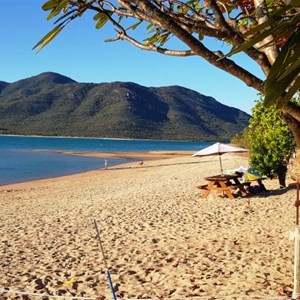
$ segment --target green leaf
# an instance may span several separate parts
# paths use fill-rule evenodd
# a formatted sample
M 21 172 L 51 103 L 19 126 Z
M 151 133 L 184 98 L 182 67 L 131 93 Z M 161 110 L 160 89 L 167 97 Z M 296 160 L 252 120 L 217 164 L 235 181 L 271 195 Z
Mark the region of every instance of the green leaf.
M 103 15 L 103 12 L 101 12 L 97 13 L 95 16 L 94 14 L 93 20 L 96 21 L 100 19 Z
M 170 34 L 168 33 L 164 33 L 166 34 L 155 34 L 149 38 L 145 40 L 147 44 L 153 44 L 151 45 L 160 44 L 158 45 L 162 46 L 168 41 Z
M 144 20 L 140 20 L 140 21 L 132 25 L 125 30 L 135 30 L 143 21 Z
M 95 29 L 99 29 L 101 28 L 106 24 L 109 19 L 107 15 L 103 13 L 102 13 L 100 17 L 99 16 L 98 21 L 95 26 L 97 28 Z
M 162 36 L 161 34 L 159 39 L 158 40 L 158 41 L 160 45 L 160 46 L 164 46 L 164 44 L 168 41 L 170 37 L 170 33 L 168 32 L 166 34 L 165 32 Z
M 233 47 L 233 48 L 227 55 L 226 53 L 226 57 L 229 57 L 239 52 L 244 51 L 247 49 L 260 42 L 270 35 L 274 32 L 274 28 L 269 28 L 271 29 L 266 30 L 260 34 L 259 35 L 255 35 L 254 37 L 237 47 Z
M 153 27 L 155 26 L 151 23 L 148 25 L 147 25 L 146 29 L 149 30 Z
M 295 94 L 300 88 L 300 76 L 298 76 L 298 77 L 291 86 L 288 91 L 284 96 L 285 97 L 280 98 L 278 102 L 277 103 L 277 107 L 280 108 L 284 107 L 292 98 Z M 298 73 L 299 75 L 299 70 Z
M 282 72 L 279 77 L 279 79 L 280 79 L 287 76 L 289 73 L 293 72 L 300 73 L 300 57 L 298 60 L 294 61 L 289 65 L 287 69 Z
M 42 8 L 44 11 L 51 10 L 56 7 L 59 3 L 57 0 L 50 0 L 46 2 L 42 5 Z
M 96 23 L 96 24 L 95 28 L 98 29 L 102 28 L 107 22 L 108 20 L 108 18 L 104 18 L 100 20 Z
M 276 102 L 276 106 L 281 107 L 282 107 L 287 103 L 283 103 L 280 99 L 285 95 L 287 89 L 290 85 L 291 81 L 292 83 L 298 75 L 299 74 L 298 70 L 294 70 L 294 71 L 289 73 L 284 77 L 280 80 L 273 79 L 268 77 L 266 81 L 265 82 L 265 93 L 266 97 L 264 102 L 266 106 L 270 106 Z
M 261 24 L 256 26 L 247 32 L 245 34 L 246 37 L 251 36 L 266 29 L 270 26 L 274 26 L 275 22 L 282 19 L 282 15 L 289 9 L 289 6 L 285 6 L 277 11 L 273 14 L 269 16 L 269 17 L 266 21 Z
M 38 48 L 37 52 L 41 51 L 44 47 L 58 35 L 62 30 L 65 26 L 66 25 L 59 24 L 41 39 L 33 48 L 34 49 Z
M 155 34 L 148 38 L 144 40 L 147 44 L 152 44 L 152 45 L 156 43 L 158 40 L 158 36 L 156 32 Z
M 278 20 L 282 20 L 282 14 L 283 14 L 291 7 L 287 5 L 287 6 L 284 7 L 278 10 L 268 18 L 268 20 L 261 24 L 256 26 L 246 33 L 245 33 L 244 37 L 250 37 L 250 39 L 245 41 L 244 43 L 237 47 L 232 48 L 232 50 L 225 56 L 228 57 L 239 52 L 244 51 L 249 48 L 264 40 L 268 36 L 273 34 L 279 30 L 284 30 L 289 27 L 285 24 L 285 22 L 278 23 Z
M 48 14 L 47 19 L 48 21 L 59 14 L 60 13 L 62 9 L 56 9 L 54 10 Z
M 295 80 L 300 72 L 300 49 L 299 45 L 300 37 L 300 32 L 295 32 L 288 40 L 283 47 L 272 67 L 266 81 L 265 82 L 264 89 L 266 97 L 264 102 L 267 107 L 275 103 L 279 107 L 283 107 L 289 101 L 288 97 L 292 97 L 293 89 L 296 88 L 295 84 L 291 85 Z M 290 90 L 287 92 L 287 90 L 290 86 Z M 284 95 L 288 92 L 288 95 Z
M 52 12 L 47 16 L 47 20 L 49 20 L 56 16 L 64 10 L 65 12 L 67 9 L 67 5 L 68 7 L 69 0 L 60 0 L 55 7 L 56 8 L 53 8 Z

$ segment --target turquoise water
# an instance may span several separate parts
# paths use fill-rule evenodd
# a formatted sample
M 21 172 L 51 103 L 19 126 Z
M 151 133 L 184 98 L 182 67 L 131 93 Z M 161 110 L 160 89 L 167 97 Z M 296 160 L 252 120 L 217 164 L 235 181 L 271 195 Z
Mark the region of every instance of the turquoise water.
M 8 136 L 0 136 L 0 185 L 9 184 L 39 179 L 48 178 L 72 174 L 103 168 L 105 158 L 93 158 L 73 156 L 54 152 L 54 150 L 61 150 L 89 152 L 128 152 L 132 151 L 139 152 L 161 150 L 186 150 L 197 151 L 212 144 L 208 142 L 162 141 L 142 140 L 127 140 L 105 139 L 83 138 L 40 137 Z M 125 159 L 113 159 L 109 158 L 109 165 L 115 165 L 130 161 Z

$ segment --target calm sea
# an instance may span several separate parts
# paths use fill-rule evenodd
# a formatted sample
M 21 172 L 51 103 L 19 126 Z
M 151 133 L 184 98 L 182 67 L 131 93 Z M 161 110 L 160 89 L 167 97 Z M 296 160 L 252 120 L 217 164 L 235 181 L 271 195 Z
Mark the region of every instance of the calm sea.
M 208 142 L 163 141 L 151 140 L 131 140 L 84 138 L 41 137 L 7 136 L 0 136 L 0 185 L 22 182 L 39 179 L 55 177 L 83 172 L 96 169 L 103 168 L 104 164 L 104 158 L 93 158 L 73 156 L 54 152 L 54 150 L 62 150 L 96 152 L 118 152 L 137 151 L 141 152 L 145 151 L 166 150 L 186 150 L 197 151 L 212 144 Z M 123 159 L 113 159 L 109 158 L 109 165 L 115 165 L 130 161 Z

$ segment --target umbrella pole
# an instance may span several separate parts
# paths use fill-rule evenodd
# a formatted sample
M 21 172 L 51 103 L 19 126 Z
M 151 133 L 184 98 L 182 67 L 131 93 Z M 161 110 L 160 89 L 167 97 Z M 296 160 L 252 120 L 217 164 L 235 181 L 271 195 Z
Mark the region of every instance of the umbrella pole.
M 221 169 L 221 173 L 223 176 L 223 169 L 221 160 L 221 156 L 219 153 L 219 160 Z

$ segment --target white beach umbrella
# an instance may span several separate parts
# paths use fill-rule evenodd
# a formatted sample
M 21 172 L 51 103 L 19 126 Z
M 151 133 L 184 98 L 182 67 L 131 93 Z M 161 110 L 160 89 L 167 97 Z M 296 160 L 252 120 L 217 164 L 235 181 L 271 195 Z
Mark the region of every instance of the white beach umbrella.
M 223 169 L 221 159 L 221 155 L 224 154 L 228 153 L 232 153 L 236 152 L 237 153 L 245 152 L 249 152 L 249 150 L 243 148 L 232 146 L 227 144 L 223 144 L 218 142 L 214 144 L 199 151 L 192 155 L 195 156 L 201 157 L 204 156 L 219 155 L 220 166 L 221 168 L 221 172 L 223 175 Z

